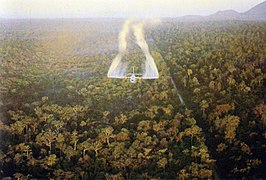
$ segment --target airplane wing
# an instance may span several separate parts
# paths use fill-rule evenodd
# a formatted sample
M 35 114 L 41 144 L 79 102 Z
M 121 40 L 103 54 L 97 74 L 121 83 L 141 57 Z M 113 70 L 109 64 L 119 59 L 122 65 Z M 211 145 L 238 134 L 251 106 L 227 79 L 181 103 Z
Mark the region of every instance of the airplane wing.
M 142 79 L 144 78 L 140 77 L 136 76 L 135 79 Z M 130 79 L 132 77 L 124 77 L 124 79 Z
M 123 79 L 130 79 L 131 78 L 131 74 L 130 76 L 108 76 L 108 78 L 112 78 Z M 135 79 L 143 79 L 142 75 L 135 75 Z
M 135 74 L 134 72 L 135 76 L 142 76 L 142 74 Z M 128 73 L 127 76 L 131 76 L 132 74 L 133 73 Z
M 142 77 L 142 74 L 134 74 L 136 78 L 137 77 Z M 127 76 L 127 77 L 131 77 L 132 75 L 132 73 L 128 73 Z

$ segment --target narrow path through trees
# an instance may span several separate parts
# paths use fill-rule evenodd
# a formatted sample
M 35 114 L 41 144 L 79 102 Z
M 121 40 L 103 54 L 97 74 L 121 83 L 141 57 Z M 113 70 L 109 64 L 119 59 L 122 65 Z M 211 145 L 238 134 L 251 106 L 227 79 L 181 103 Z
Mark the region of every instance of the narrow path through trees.
M 177 94 L 181 103 L 181 104 L 185 105 L 186 109 L 187 109 L 187 108 L 181 95 L 179 92 L 173 79 L 171 75 L 170 78 L 171 76 L 171 83 L 172 83 L 174 87 L 177 92 Z

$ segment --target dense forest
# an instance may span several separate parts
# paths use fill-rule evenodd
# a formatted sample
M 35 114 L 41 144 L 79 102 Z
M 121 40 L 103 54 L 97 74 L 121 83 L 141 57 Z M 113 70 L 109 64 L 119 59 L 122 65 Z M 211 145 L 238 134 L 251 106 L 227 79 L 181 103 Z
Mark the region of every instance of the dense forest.
M 136 84 L 131 84 L 128 79 L 110 79 L 106 76 L 111 63 L 118 50 L 118 35 L 124 20 L 80 19 L 72 20 L 24 20 L 0 21 L 0 59 L 1 63 L 0 110 L 0 179 L 190 179 L 194 178 L 205 179 L 253 179 L 266 178 L 264 171 L 266 167 L 266 105 L 264 104 L 266 59 L 266 22 L 235 21 L 207 22 L 180 22 L 174 19 L 165 19 L 157 26 L 145 26 L 145 36 L 159 71 L 160 78 L 155 80 L 138 80 Z M 139 61 L 143 56 L 137 46 L 132 46 L 127 55 L 128 58 Z M 180 101 L 179 95 L 182 95 L 184 102 Z

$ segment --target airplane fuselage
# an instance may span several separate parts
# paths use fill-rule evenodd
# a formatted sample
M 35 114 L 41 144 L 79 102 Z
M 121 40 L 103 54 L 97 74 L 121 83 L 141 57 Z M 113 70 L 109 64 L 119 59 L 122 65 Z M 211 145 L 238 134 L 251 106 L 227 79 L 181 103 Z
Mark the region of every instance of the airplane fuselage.
M 132 83 L 136 83 L 136 77 L 134 73 L 133 73 L 130 78 L 130 82 Z

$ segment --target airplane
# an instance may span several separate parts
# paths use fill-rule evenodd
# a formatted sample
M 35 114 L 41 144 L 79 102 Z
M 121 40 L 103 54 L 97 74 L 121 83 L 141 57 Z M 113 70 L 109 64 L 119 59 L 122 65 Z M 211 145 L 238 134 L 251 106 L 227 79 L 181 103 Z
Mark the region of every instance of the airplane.
M 110 78 L 117 78 L 122 79 L 127 78 L 125 79 L 129 78 L 130 79 L 130 83 L 136 83 L 136 80 L 139 79 L 153 79 L 155 78 L 143 77 L 142 74 L 135 74 L 134 70 L 134 66 L 133 69 L 132 73 L 128 73 L 127 75 L 115 76 L 117 75 L 109 75 L 108 73 L 107 77 Z
M 132 83 L 136 83 L 136 79 L 141 79 L 141 74 L 135 74 L 134 72 L 134 68 L 133 66 L 133 71 L 130 77 L 130 82 Z
M 136 77 L 134 73 L 134 71 L 130 78 L 130 82 L 132 83 L 136 83 Z

